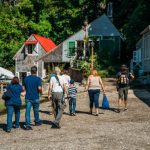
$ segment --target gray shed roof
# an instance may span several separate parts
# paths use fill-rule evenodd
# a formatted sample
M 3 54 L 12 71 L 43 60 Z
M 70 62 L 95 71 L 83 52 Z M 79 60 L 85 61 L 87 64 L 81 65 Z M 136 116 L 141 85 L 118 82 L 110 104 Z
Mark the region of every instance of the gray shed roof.
M 88 25 L 88 32 L 89 36 L 121 36 L 119 32 L 113 24 L 104 13 L 103 15 L 98 18 L 92 22 Z

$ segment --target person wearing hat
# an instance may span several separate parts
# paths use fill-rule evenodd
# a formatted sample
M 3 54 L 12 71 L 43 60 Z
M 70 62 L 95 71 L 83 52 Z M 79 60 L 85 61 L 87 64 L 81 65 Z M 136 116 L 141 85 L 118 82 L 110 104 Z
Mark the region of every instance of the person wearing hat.
M 74 81 L 72 78 L 70 81 L 70 84 L 68 88 L 69 103 L 69 109 L 71 117 L 72 116 L 76 116 L 76 97 L 77 89 L 74 83 Z
M 119 113 L 120 112 L 120 108 L 123 100 L 124 104 L 124 111 L 127 110 L 127 105 L 128 93 L 129 81 L 134 79 L 134 75 L 133 77 L 132 73 L 129 72 L 129 70 L 126 65 L 122 64 L 124 65 L 121 65 L 121 68 L 119 73 L 118 71 L 117 78 L 117 83 L 118 99 L 118 108 L 117 112 Z
M 67 94 L 67 91 L 64 79 L 61 75 L 61 71 L 59 67 L 55 67 L 55 76 L 52 76 L 50 80 L 48 92 L 48 98 L 52 97 L 52 103 L 54 111 L 54 115 L 55 119 L 52 124 L 52 128 L 60 128 L 60 121 L 62 117 L 63 111 L 63 104 L 65 91 Z

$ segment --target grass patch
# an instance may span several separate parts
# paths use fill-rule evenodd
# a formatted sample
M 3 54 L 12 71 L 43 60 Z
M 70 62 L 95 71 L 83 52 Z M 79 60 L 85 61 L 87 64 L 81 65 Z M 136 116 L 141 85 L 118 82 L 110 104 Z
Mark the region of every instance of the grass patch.
M 0 101 L 0 112 L 1 112 L 5 109 L 5 105 L 3 100 L 1 98 Z

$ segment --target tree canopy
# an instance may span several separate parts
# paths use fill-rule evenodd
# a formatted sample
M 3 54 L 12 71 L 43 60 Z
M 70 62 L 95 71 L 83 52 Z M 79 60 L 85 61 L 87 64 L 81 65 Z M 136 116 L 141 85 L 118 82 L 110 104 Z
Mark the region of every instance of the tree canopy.
M 77 31 L 82 28 L 84 20 L 86 19 L 90 22 L 92 21 L 105 12 L 106 14 L 107 5 L 110 1 L 113 2 L 113 11 L 114 23 L 119 30 L 125 35 L 126 39 L 124 46 L 122 48 L 125 52 L 125 60 L 129 60 L 132 56 L 132 52 L 134 49 L 136 43 L 140 37 L 139 33 L 147 26 L 149 25 L 150 8 L 150 4 L 148 0 L 62 0 L 13 0 L 0 0 L 0 55 L 0 66 L 5 67 L 11 69 L 14 67 L 14 62 L 12 59 L 14 55 L 19 49 L 24 41 L 33 33 L 43 36 L 51 38 L 57 44 L 58 44 Z

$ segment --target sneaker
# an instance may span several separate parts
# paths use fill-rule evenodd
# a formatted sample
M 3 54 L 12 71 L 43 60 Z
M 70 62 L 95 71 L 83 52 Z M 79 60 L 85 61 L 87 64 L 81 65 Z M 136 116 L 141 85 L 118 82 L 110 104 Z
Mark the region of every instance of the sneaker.
M 11 129 L 6 129 L 6 132 L 9 133 L 11 132 Z
M 92 111 L 91 111 L 88 113 L 92 115 Z
M 35 126 L 39 126 L 42 125 L 42 122 L 37 122 L 36 121 Z
M 29 126 L 24 125 L 24 129 L 27 130 L 32 130 L 32 128 L 33 127 Z
M 95 116 L 99 116 L 99 114 L 95 114 Z
M 120 109 L 117 109 L 116 112 L 119 113 L 120 113 Z
M 13 128 L 15 129 L 17 129 L 21 126 L 16 126 L 14 123 Z
M 73 116 L 76 116 L 76 113 L 72 113 Z
M 52 126 L 51 128 L 60 129 L 61 127 L 58 123 L 54 123 L 53 121 Z
M 129 109 L 125 108 L 124 107 L 124 111 L 127 111 Z

